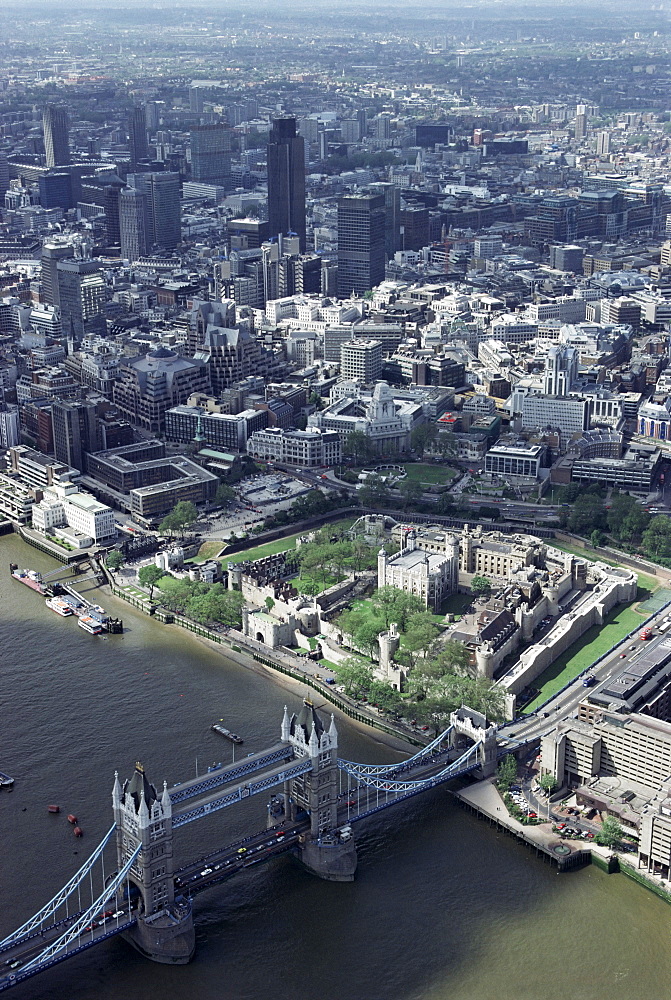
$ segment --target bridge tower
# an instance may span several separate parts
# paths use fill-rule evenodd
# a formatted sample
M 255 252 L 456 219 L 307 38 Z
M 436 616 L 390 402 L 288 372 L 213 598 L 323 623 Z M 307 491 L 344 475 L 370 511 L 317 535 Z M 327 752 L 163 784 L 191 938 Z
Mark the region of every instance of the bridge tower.
M 310 817 L 310 830 L 299 846 L 299 859 L 310 871 L 322 878 L 334 881 L 353 881 L 357 863 L 356 848 L 349 829 L 344 835 L 338 828 L 338 772 L 337 755 L 338 735 L 333 716 L 327 730 L 311 702 L 306 699 L 300 713 L 290 717 L 285 706 L 281 730 L 281 740 L 292 745 L 295 757 L 309 756 L 312 763 L 312 770 L 291 781 L 285 789 L 285 813 L 288 821 L 296 821 L 303 811 Z
M 160 798 L 155 787 L 147 780 L 142 764 L 136 763 L 134 774 L 122 787 L 116 773 L 112 796 L 116 827 L 117 861 L 119 870 L 139 845 L 141 851 L 130 873 L 131 895 L 137 918 L 137 924 L 123 935 L 145 957 L 164 964 L 185 964 L 192 958 L 195 950 L 195 934 L 190 903 L 182 898 L 175 899 L 173 874 L 172 807 L 166 783 Z

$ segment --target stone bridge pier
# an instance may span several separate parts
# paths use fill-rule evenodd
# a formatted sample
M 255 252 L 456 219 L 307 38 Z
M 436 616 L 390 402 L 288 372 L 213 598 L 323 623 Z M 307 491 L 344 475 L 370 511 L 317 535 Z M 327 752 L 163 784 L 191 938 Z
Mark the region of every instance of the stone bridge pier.
M 282 819 L 289 823 L 309 817 L 310 829 L 301 839 L 297 852 L 300 861 L 311 872 L 321 878 L 333 881 L 353 881 L 357 865 L 357 851 L 350 829 L 342 833 L 338 827 L 338 775 L 337 754 L 338 736 L 333 715 L 328 731 L 311 703 L 306 699 L 300 713 L 290 716 L 285 706 L 281 732 L 281 741 L 291 743 L 296 757 L 309 756 L 312 763 L 310 771 L 284 784 L 284 794 L 271 802 L 269 813 L 269 825 L 274 825 Z

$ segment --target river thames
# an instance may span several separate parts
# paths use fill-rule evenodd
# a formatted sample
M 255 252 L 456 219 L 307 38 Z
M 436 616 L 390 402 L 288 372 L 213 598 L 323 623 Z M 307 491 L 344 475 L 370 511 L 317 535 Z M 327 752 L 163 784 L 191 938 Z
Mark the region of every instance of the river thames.
M 459 809 L 443 788 L 392 808 L 358 825 L 359 870 L 353 884 L 322 883 L 287 856 L 249 871 L 196 899 L 197 954 L 190 966 L 168 967 L 147 962 L 119 938 L 98 946 L 16 987 L 16 1000 L 117 1000 L 138 991 L 147 1000 L 281 1000 L 519 1000 L 660 1000 L 671 982 L 671 907 L 621 875 L 607 876 L 595 868 L 559 875 L 527 849 Z M 13 793 L 0 792 L 0 938 L 23 922 L 66 882 L 112 824 L 111 791 L 115 769 L 123 781 L 140 759 L 154 785 L 185 780 L 211 763 L 231 760 L 232 747 L 208 728 L 219 719 L 245 739 L 244 751 L 261 750 L 278 740 L 283 705 L 298 711 L 302 691 L 232 661 L 175 627 L 163 626 L 100 591 L 87 592 L 125 622 L 124 636 L 94 637 L 47 609 L 41 597 L 9 577 L 9 562 L 47 571 L 57 564 L 13 535 L 0 539 L 0 633 L 2 637 L 2 715 L 0 768 L 17 778 Z M 176 865 L 264 826 L 265 803 L 260 796 L 240 808 L 221 811 L 175 834 Z M 336 713 L 342 757 L 369 762 L 397 761 L 402 754 Z M 76 842 L 64 814 L 77 813 L 85 838 Z M 61 805 L 59 817 L 46 813 L 49 802 Z

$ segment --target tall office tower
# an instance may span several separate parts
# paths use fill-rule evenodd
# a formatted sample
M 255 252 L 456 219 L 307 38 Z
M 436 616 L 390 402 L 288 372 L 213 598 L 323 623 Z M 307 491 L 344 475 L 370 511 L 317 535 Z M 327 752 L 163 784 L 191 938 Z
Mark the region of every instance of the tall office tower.
M 197 86 L 191 86 L 189 89 L 189 108 L 191 112 L 199 113 L 203 113 L 203 99 L 204 101 L 203 89 Z
M 371 383 L 379 379 L 382 373 L 383 361 L 382 342 L 375 340 L 352 340 L 344 342 L 341 346 L 341 375 L 343 379 L 359 381 L 365 383 Z
M 576 140 L 584 138 L 587 134 L 587 118 L 586 114 L 578 114 L 575 119 L 574 130 L 574 136 Z
M 139 161 L 147 159 L 149 154 L 147 138 L 146 117 L 145 107 L 138 105 L 133 108 L 128 117 L 128 132 L 131 166 L 131 170 L 135 170 Z
M 67 111 L 64 107 L 47 104 L 43 113 L 43 120 L 44 140 L 46 156 L 46 166 L 50 168 L 55 166 L 70 164 L 69 141 L 69 123 Z
M 41 252 L 41 299 L 43 303 L 56 306 L 60 304 L 58 276 L 57 266 L 59 261 L 74 257 L 74 246 L 50 243 L 44 243 Z
M 6 154 L 0 152 L 0 197 L 1 199 L 9 188 L 10 177 L 9 179 L 9 167 Z
M 610 132 L 604 130 L 597 133 L 596 141 L 597 139 L 596 151 L 598 155 L 608 155 L 611 150 L 611 136 Z
M 384 280 L 385 272 L 385 195 L 360 194 L 343 196 L 338 203 L 338 296 L 349 297 L 353 292 L 360 295 L 374 287 Z
M 119 194 L 119 226 L 121 253 L 123 258 L 132 261 L 146 255 L 149 247 L 147 236 L 147 197 L 145 193 L 134 188 L 125 188 Z
M 57 265 L 59 297 L 63 333 L 68 336 L 80 337 L 90 331 L 104 334 L 106 330 L 103 308 L 106 291 L 105 281 L 97 263 L 92 260 L 60 260 Z
M 105 212 L 106 232 L 107 246 L 118 246 L 120 242 L 119 199 L 121 190 L 126 186 L 120 180 L 104 185 L 103 192 L 103 199 Z
M 163 173 L 151 173 L 129 174 L 128 183 L 147 196 L 147 241 L 149 246 L 155 245 L 161 249 L 173 249 L 181 240 L 179 174 L 170 172 Z
M 0 399 L 0 447 L 3 451 L 16 446 L 20 443 L 20 429 L 19 406 L 5 403 L 4 399 Z
M 343 143 L 356 143 L 360 141 L 361 137 L 361 126 L 358 119 L 343 119 L 340 123 L 341 138 Z
M 296 134 L 296 119 L 292 117 L 285 117 L 274 120 L 267 149 L 268 165 L 268 216 L 271 237 L 292 233 L 299 236 L 301 253 L 305 251 L 306 228 L 305 207 L 305 166 L 304 139 Z
M 231 133 L 229 126 L 222 123 L 193 126 L 190 133 L 191 145 L 191 160 L 192 180 L 200 182 L 224 186 L 230 183 Z
M 387 181 L 382 181 L 378 183 L 369 185 L 369 190 L 374 194 L 384 194 L 384 250 L 387 260 L 391 260 L 397 250 L 401 250 L 401 190 L 397 184 L 391 184 Z
M 146 130 L 152 134 L 158 130 L 160 121 L 160 110 L 163 105 L 163 102 L 148 101 L 145 106 L 145 120 Z
M 570 390 L 578 375 L 579 353 L 575 348 L 567 345 L 553 345 L 549 348 L 546 360 L 544 378 L 544 392 L 549 395 L 562 396 L 568 396 Z
M 63 401 L 59 400 L 54 402 L 52 409 L 52 421 L 55 456 L 57 460 L 85 473 L 85 457 L 87 453 L 100 450 L 96 404 L 78 401 Z

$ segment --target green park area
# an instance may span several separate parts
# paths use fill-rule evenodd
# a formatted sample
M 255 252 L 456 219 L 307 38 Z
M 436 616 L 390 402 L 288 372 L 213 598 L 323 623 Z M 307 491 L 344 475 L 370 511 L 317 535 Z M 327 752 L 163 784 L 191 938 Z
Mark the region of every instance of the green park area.
M 522 710 L 526 713 L 533 711 L 558 692 L 568 683 L 579 675 L 599 657 L 615 647 L 627 634 L 641 625 L 641 618 L 631 606 L 612 609 L 603 626 L 593 626 L 573 644 L 538 677 L 535 683 L 540 693 Z
M 417 482 L 424 484 L 439 485 L 449 483 L 457 474 L 456 470 L 446 465 L 418 463 L 405 463 L 403 466 L 406 472 L 408 481 Z
M 295 548 L 295 540 L 306 532 L 302 531 L 287 535 L 277 540 L 234 552 L 229 555 L 224 551 L 221 557 L 224 562 L 241 562 L 249 560 L 257 560 L 276 553 L 288 551 Z M 337 530 L 341 532 L 349 528 L 354 522 L 353 518 L 339 520 L 323 527 Z M 226 545 L 222 542 L 219 549 Z

